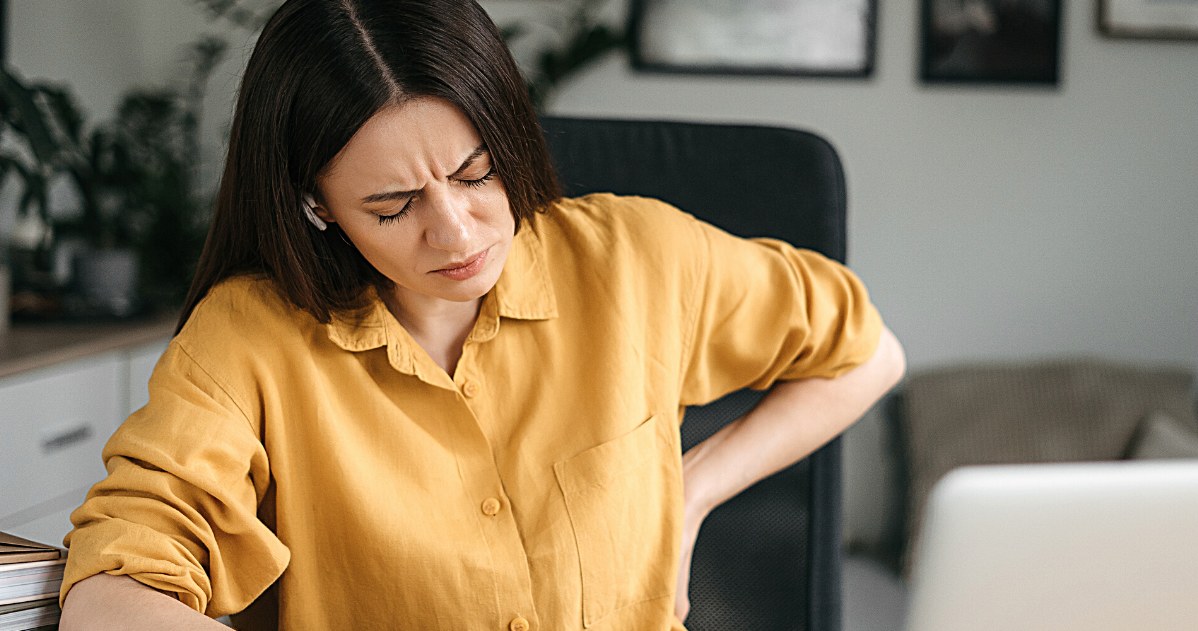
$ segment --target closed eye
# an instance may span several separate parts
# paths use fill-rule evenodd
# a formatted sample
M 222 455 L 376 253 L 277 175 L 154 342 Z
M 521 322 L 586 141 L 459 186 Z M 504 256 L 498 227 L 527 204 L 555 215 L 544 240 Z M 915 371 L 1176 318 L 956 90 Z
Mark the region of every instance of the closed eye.
M 493 165 L 483 176 L 476 179 L 458 179 L 457 181 L 461 184 L 475 188 L 481 187 L 495 177 L 495 169 Z
M 489 155 L 485 145 L 479 145 L 462 163 L 454 173 L 449 176 L 453 181 L 471 188 L 481 188 L 496 176 L 495 164 L 491 164 L 485 174 L 477 178 L 463 178 L 462 174 L 473 167 L 480 158 L 485 157 L 489 161 Z M 407 196 L 405 204 L 398 211 L 388 214 L 376 213 L 380 225 L 396 221 L 409 213 L 420 191 L 393 191 L 373 194 L 362 198 L 362 203 L 372 203 L 389 200 L 395 200 Z
M 410 212 L 413 202 L 416 198 L 412 195 L 407 201 L 398 211 L 390 214 L 376 214 L 380 226 L 397 220 L 405 216 Z

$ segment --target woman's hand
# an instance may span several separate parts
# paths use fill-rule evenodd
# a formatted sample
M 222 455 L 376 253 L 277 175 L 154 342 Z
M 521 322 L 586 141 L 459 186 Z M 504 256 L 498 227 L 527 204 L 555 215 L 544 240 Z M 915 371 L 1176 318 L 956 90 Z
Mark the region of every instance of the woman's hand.
M 843 431 L 899 380 L 905 369 L 905 360 L 901 345 L 888 329 L 883 329 L 875 354 L 863 364 L 834 379 L 809 379 L 776 384 L 757 406 L 745 416 L 729 424 L 685 453 L 682 458 L 684 495 L 684 519 L 674 615 L 683 621 L 689 611 L 688 590 L 693 549 L 702 523 L 712 510 L 750 486 L 798 461 Z

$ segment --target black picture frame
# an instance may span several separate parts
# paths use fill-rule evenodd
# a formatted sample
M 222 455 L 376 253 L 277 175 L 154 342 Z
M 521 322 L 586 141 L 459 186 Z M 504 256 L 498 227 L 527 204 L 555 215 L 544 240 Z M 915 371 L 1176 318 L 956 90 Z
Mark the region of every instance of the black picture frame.
M 8 5 L 7 0 L 0 0 L 0 62 L 7 63 L 8 59 L 8 45 L 7 41 L 8 27 Z
M 1150 0 L 1100 0 L 1098 15 L 1099 30 L 1106 36 L 1117 38 L 1179 40 L 1198 40 L 1198 3 L 1163 3 Z
M 1062 0 L 921 0 L 920 77 L 924 83 L 983 83 L 1057 86 L 1060 78 Z
M 639 71 L 684 74 L 763 75 L 864 78 L 872 75 L 875 62 L 878 0 L 839 0 L 839 4 L 828 0 L 726 0 L 724 8 L 713 8 L 711 3 L 697 3 L 692 0 L 631 0 L 627 28 L 632 66 Z M 806 32 L 787 21 L 788 15 L 811 27 Z

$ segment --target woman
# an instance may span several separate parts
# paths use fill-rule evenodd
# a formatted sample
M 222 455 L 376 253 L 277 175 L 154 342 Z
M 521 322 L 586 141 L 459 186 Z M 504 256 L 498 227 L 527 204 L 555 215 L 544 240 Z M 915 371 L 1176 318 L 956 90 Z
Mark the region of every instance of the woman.
M 212 628 L 211 616 L 231 614 L 243 628 L 598 629 L 683 629 L 690 550 L 705 515 L 752 483 L 794 462 L 840 432 L 900 377 L 903 355 L 852 273 L 822 257 L 775 242 L 739 240 L 656 201 L 605 195 L 560 200 L 541 134 L 517 70 L 485 12 L 466 0 L 289 0 L 266 25 L 249 63 L 239 96 L 217 213 L 179 329 L 150 380 L 151 403 L 128 419 L 104 450 L 109 473 L 72 517 L 62 628 Z M 681 457 L 679 443 L 680 410 L 746 386 L 763 388 L 782 380 L 757 409 Z

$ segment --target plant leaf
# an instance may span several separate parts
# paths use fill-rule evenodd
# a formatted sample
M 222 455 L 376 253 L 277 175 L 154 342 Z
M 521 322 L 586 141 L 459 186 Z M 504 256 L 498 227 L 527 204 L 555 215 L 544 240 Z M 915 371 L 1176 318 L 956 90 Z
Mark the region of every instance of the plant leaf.
M 3 101 L 7 121 L 23 134 L 28 142 L 29 148 L 39 163 L 46 164 L 53 163 L 59 152 L 59 146 L 46 122 L 42 109 L 35 100 L 35 91 L 24 83 L 14 71 L 5 66 L 0 72 L 0 97 Z

